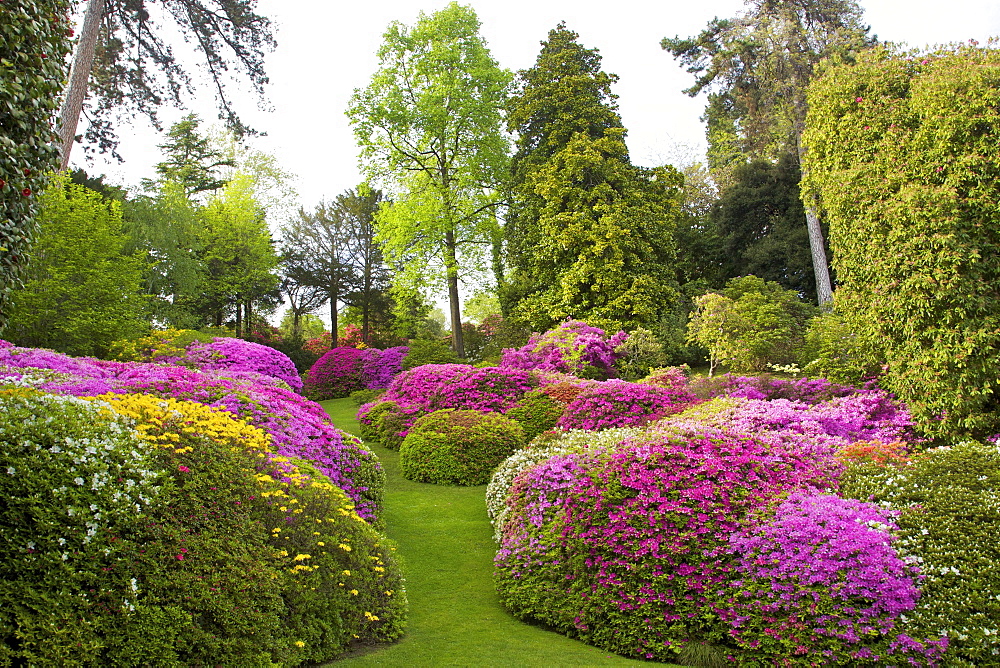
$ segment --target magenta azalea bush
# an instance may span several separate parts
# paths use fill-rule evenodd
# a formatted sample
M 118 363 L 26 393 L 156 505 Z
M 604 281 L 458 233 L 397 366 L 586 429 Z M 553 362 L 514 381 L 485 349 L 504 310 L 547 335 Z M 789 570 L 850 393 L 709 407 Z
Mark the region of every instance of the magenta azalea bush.
M 286 383 L 293 391 L 300 391 L 304 385 L 291 359 L 283 353 L 271 347 L 236 338 L 216 337 L 212 342 L 206 343 L 195 341 L 187 346 L 184 356 L 179 360 L 180 364 L 205 370 L 257 374 L 276 378 Z
M 304 379 L 304 393 L 311 399 L 318 401 L 349 396 L 352 392 L 366 388 L 362 373 L 362 368 L 368 355 L 368 351 L 349 347 L 334 348 L 323 354 L 307 372 Z
M 557 456 L 521 472 L 513 483 L 507 502 L 509 508 L 502 542 L 496 558 L 496 580 L 500 599 L 516 616 L 537 621 L 615 653 L 665 661 L 675 660 L 682 649 L 709 636 L 705 613 L 711 609 L 712 598 L 730 579 L 729 538 L 755 517 L 769 512 L 782 494 L 815 483 L 828 487 L 832 482 L 810 456 L 776 449 L 763 440 L 708 428 L 689 432 L 666 424 L 608 450 Z
M 108 393 L 141 393 L 192 401 L 221 408 L 271 434 L 278 455 L 308 459 L 351 497 L 359 515 L 372 522 L 378 522 L 385 475 L 378 458 L 356 438 L 336 428 L 319 405 L 279 386 L 231 377 L 233 367 L 202 371 L 180 366 L 134 362 L 116 362 L 72 357 L 46 350 L 8 346 L 0 349 L 0 378 L 55 394 L 78 396 L 95 396 Z
M 383 389 L 389 387 L 393 379 L 402 372 L 402 363 L 409 350 L 409 346 L 398 346 L 382 350 L 376 349 L 368 349 L 362 364 L 361 375 L 367 389 Z
M 618 427 L 639 426 L 681 410 L 696 398 L 680 386 L 666 387 L 615 380 L 590 385 L 567 405 L 562 415 L 557 422 L 557 426 L 563 429 L 597 430 Z
M 614 362 L 626 353 L 615 351 L 628 337 L 622 330 L 609 338 L 603 329 L 592 327 L 581 321 L 568 321 L 543 334 L 534 334 L 525 345 L 518 349 L 503 349 L 500 367 L 569 373 L 583 377 L 607 378 L 615 376 Z
M 729 542 L 736 559 L 732 578 L 711 607 L 726 626 L 729 638 L 738 647 L 741 665 L 777 666 L 794 658 L 836 665 L 909 663 L 913 665 L 932 665 L 939 661 L 948 645 L 947 638 L 917 640 L 899 631 L 901 615 L 913 610 L 920 595 L 918 587 L 919 569 L 902 561 L 893 546 L 896 530 L 894 515 L 882 507 L 829 494 L 795 493 L 782 503 L 769 521 L 734 535 Z

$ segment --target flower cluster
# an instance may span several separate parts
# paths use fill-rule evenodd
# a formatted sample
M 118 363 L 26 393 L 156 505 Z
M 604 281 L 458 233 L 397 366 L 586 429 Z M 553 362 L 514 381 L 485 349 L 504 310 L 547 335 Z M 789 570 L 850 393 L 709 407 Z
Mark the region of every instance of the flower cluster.
M 614 380 L 594 384 L 587 388 L 568 404 L 557 423 L 563 429 L 597 430 L 615 427 L 638 426 L 684 409 L 695 397 L 681 387 L 665 387 Z
M 223 371 L 228 374 L 241 373 L 259 374 L 276 378 L 286 383 L 293 391 L 302 390 L 303 384 L 291 359 L 283 353 L 271 347 L 236 338 L 217 337 L 208 343 L 194 342 L 187 346 L 184 357 L 179 362 L 184 365 L 206 370 Z
M 795 493 L 783 502 L 769 521 L 730 538 L 730 546 L 736 558 L 732 579 L 711 607 L 728 626 L 728 635 L 742 651 L 741 658 L 773 663 L 795 656 L 823 657 L 824 663 L 841 665 L 862 659 L 875 663 L 910 660 L 917 665 L 936 664 L 947 646 L 947 639 L 918 640 L 898 631 L 900 616 L 913 609 L 920 594 L 917 587 L 918 569 L 903 562 L 892 546 L 896 527 L 890 512 L 875 505 L 828 494 Z
M 592 327 L 581 321 L 568 321 L 545 333 L 533 335 L 521 349 L 504 349 L 500 366 L 529 370 L 558 371 L 585 377 L 607 378 L 614 376 L 614 362 L 625 353 L 615 351 L 627 339 L 627 334 L 621 331 L 609 338 L 601 328 Z
M 346 397 L 352 392 L 364 388 L 365 384 L 362 374 L 362 367 L 368 355 L 367 351 L 351 347 L 337 347 L 328 351 L 314 363 L 305 375 L 304 390 L 306 395 L 315 401 Z
M 376 349 L 368 349 L 367 354 L 362 363 L 362 376 L 366 389 L 383 389 L 388 387 L 391 383 L 402 371 L 402 363 L 409 350 L 409 346 L 398 346 L 382 350 Z

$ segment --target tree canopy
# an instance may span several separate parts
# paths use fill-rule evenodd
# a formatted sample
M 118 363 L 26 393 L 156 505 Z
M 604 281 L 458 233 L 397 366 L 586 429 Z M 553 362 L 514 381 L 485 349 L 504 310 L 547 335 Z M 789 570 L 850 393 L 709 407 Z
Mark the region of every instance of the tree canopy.
M 508 169 L 508 142 L 503 133 L 502 111 L 511 79 L 510 73 L 497 65 L 479 32 L 480 23 L 473 9 L 453 2 L 432 15 L 421 14 L 412 29 L 398 22 L 390 24 L 379 52 L 380 65 L 366 89 L 356 91 L 348 110 L 361 150 L 361 161 L 370 183 L 385 190 L 391 200 L 377 215 L 378 238 L 390 263 L 406 259 L 406 268 L 394 280 L 415 286 L 431 284 L 444 287 L 448 295 L 454 346 L 459 355 L 463 354 L 459 284 L 464 272 L 481 270 L 498 230 L 495 210 L 499 202 L 498 188 Z

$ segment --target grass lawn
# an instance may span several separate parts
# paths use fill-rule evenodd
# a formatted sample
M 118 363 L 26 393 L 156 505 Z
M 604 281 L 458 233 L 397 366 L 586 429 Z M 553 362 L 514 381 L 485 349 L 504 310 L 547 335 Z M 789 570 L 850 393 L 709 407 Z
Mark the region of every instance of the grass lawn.
M 554 666 L 635 666 L 651 664 L 620 657 L 549 631 L 518 621 L 499 604 L 492 581 L 492 560 L 496 550 L 485 508 L 485 486 L 463 487 L 432 485 L 405 480 L 400 474 L 398 453 L 375 445 L 388 476 L 385 506 L 387 533 L 399 546 L 410 606 L 407 633 L 399 643 L 363 649 L 329 666 L 452 666 L 543 667 Z M 357 434 L 356 407 L 350 398 L 320 402 L 338 427 Z

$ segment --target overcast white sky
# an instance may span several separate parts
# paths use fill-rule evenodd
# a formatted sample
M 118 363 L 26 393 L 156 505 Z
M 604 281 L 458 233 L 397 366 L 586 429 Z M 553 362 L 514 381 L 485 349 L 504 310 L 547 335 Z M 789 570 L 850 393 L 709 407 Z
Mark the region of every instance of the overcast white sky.
M 377 65 L 376 53 L 387 25 L 394 20 L 413 25 L 420 10 L 430 14 L 448 3 L 444 0 L 374 0 L 350 2 L 323 0 L 259 0 L 258 12 L 272 18 L 279 47 L 267 57 L 271 111 L 261 112 L 249 97 L 238 108 L 246 122 L 269 135 L 252 141 L 252 147 L 274 154 L 283 168 L 295 174 L 300 203 L 308 208 L 358 184 L 357 149 L 344 110 L 355 88 L 366 86 Z M 731 17 L 744 8 L 742 0 L 664 1 L 618 0 L 614 2 L 583 0 L 480 0 L 471 2 L 483 24 L 481 30 L 500 66 L 515 70 L 532 66 L 547 32 L 561 20 L 580 35 L 581 44 L 601 50 L 604 69 L 621 77 L 616 88 L 633 161 L 647 165 L 668 163 L 679 151 L 704 152 L 703 127 L 699 120 L 705 99 L 692 99 L 680 92 L 693 81 L 658 44 L 663 37 L 696 35 L 713 17 Z M 984 43 L 990 35 L 1000 35 L 1000 4 L 995 0 L 862 0 L 866 19 L 879 38 L 915 46 L 976 39 Z M 141 119 L 130 127 L 121 127 L 123 165 L 99 160 L 88 166 L 78 149 L 73 162 L 93 173 L 106 173 L 111 181 L 130 186 L 152 173 L 152 166 L 162 158 L 155 146 L 163 140 Z M 189 107 L 209 123 L 216 119 L 211 90 L 204 86 Z M 164 111 L 166 127 L 183 112 Z

